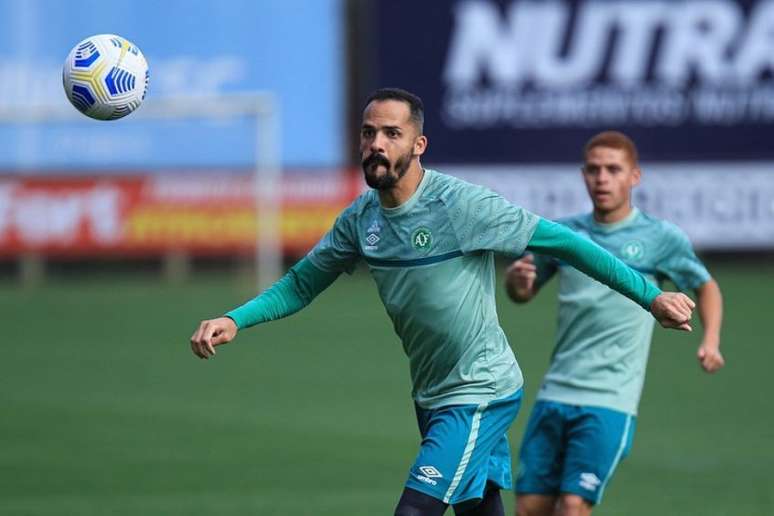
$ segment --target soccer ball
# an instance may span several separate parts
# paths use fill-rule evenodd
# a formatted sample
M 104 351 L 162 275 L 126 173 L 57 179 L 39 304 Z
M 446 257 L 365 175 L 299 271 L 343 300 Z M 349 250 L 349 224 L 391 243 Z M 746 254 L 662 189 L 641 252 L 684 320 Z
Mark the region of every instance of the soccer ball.
M 148 65 L 139 48 L 122 37 L 110 34 L 103 34 L 90 37 L 78 43 L 70 52 L 63 66 L 63 83 L 66 95 L 75 108 L 91 118 L 102 120 L 112 120 L 124 117 L 139 107 L 147 92 L 149 78 Z

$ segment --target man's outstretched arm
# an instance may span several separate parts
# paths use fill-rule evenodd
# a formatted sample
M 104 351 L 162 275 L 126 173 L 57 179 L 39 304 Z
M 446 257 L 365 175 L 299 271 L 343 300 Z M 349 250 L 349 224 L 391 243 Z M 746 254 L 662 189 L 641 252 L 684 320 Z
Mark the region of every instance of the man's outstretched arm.
M 703 338 L 697 353 L 697 357 L 703 369 L 708 373 L 712 373 L 724 366 L 724 359 L 720 351 L 720 334 L 722 319 L 722 308 L 723 304 L 721 291 L 715 280 L 711 279 L 696 289 L 698 309 L 703 328 Z
M 591 241 L 581 237 L 565 226 L 541 218 L 528 244 L 527 249 L 559 258 L 581 271 L 633 300 L 645 309 L 650 311 L 663 327 L 691 331 L 690 322 L 692 311 L 695 305 L 689 297 L 681 293 L 663 292 L 617 258 Z
M 239 330 L 261 323 L 286 317 L 304 308 L 320 293 L 324 290 L 339 276 L 340 272 L 327 272 L 315 267 L 307 257 L 297 263 L 279 280 L 258 296 L 237 308 L 228 312 L 223 317 L 202 321 L 191 338 L 191 347 L 194 354 L 205 359 L 215 355 L 215 347 L 232 341 Z

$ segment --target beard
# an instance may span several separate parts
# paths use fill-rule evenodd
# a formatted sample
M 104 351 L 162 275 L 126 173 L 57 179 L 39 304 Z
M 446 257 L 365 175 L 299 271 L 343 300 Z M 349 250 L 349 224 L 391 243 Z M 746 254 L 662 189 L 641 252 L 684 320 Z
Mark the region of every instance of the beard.
M 385 156 L 378 154 L 372 154 L 362 162 L 365 180 L 369 187 L 378 190 L 383 191 L 392 189 L 406 173 L 410 165 L 413 155 L 410 151 L 403 156 L 399 156 L 393 165 Z M 381 175 L 378 174 L 377 170 L 379 166 L 383 166 L 386 171 Z

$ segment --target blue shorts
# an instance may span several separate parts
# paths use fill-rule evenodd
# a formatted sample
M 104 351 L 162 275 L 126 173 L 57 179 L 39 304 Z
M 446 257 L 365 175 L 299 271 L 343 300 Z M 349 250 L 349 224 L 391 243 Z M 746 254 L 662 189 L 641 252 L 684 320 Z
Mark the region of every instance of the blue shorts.
M 599 504 L 605 488 L 618 464 L 630 452 L 636 425 L 636 418 L 631 415 L 607 408 L 571 405 L 552 401 L 538 401 L 532 411 L 527 427 L 520 452 L 519 471 L 515 491 L 520 494 L 533 494 L 558 495 L 562 493 L 577 494 L 592 504 Z
M 520 388 L 516 393 L 508 397 L 481 404 L 455 405 L 429 410 L 416 406 L 417 419 L 422 439 L 420 451 L 410 471 L 406 487 L 419 491 L 461 509 L 474 505 L 483 498 L 488 482 L 502 489 L 510 489 L 512 483 L 511 460 L 509 445 L 506 433 L 518 413 L 521 404 L 522 392 Z

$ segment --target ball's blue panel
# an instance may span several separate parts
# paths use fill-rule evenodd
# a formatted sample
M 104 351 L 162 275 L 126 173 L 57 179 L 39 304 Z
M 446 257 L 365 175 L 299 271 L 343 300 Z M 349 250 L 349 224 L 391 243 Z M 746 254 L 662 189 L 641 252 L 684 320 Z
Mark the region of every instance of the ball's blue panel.
M 87 42 L 79 46 L 75 54 L 74 66 L 78 68 L 87 68 L 97 60 L 100 56 L 100 54 L 93 42 L 87 40 Z
M 104 81 L 111 95 L 123 94 L 133 89 L 135 82 L 134 75 L 126 71 L 116 67 L 113 67 L 106 76 Z
M 85 85 L 73 85 L 72 90 L 72 101 L 80 111 L 84 112 L 94 105 L 95 99 L 90 90 Z

